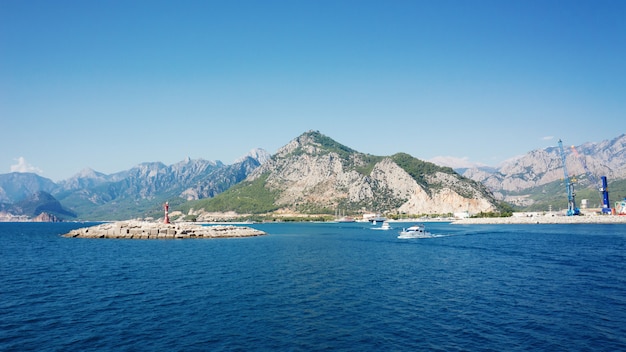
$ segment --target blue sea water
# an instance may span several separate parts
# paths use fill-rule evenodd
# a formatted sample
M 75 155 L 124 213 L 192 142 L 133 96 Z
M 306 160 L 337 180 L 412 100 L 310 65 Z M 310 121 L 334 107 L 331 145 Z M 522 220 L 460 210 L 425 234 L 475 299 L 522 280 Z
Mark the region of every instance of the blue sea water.
M 446 223 L 429 223 L 426 228 L 441 238 L 397 240 L 397 230 L 372 232 L 370 224 L 281 223 L 251 225 L 270 234 L 262 237 L 231 239 L 175 240 L 125 240 L 62 238 L 58 235 L 85 224 L 0 223 L 0 351 L 363 351 L 626 351 L 626 225 L 454 225 Z

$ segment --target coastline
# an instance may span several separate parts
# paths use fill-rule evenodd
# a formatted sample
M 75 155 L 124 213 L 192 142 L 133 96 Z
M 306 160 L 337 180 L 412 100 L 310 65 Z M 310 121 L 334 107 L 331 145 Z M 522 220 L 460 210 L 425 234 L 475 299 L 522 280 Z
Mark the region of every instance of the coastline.
M 517 216 L 502 218 L 466 218 L 453 221 L 452 224 L 526 224 L 626 224 L 626 216 L 608 215 L 595 215 L 591 216 L 526 216 L 528 217 Z

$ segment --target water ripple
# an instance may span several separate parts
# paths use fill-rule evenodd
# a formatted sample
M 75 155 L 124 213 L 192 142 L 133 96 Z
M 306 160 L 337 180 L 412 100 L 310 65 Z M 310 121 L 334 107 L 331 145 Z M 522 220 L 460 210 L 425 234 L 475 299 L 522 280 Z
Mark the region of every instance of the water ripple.
M 349 351 L 377 350 L 488 351 L 542 350 L 559 351 L 613 351 L 626 349 L 626 283 L 626 229 L 618 227 L 569 226 L 475 226 L 430 225 L 433 232 L 450 235 L 421 241 L 401 241 L 390 235 L 357 224 L 349 227 L 323 224 L 290 224 L 258 225 L 272 235 L 258 238 L 205 241 L 109 241 L 60 238 L 58 225 L 0 224 L 0 351 L 153 351 L 157 350 L 186 351 L 279 350 L 302 351 L 340 350 Z

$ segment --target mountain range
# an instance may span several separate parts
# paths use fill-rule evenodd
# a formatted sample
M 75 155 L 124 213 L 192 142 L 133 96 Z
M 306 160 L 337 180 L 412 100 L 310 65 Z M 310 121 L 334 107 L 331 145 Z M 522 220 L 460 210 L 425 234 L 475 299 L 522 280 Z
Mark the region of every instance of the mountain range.
M 4 212 L 16 215 L 37 216 L 39 213 L 29 213 L 12 206 L 29 197 L 36 192 L 43 192 L 49 194 L 59 201 L 67 212 L 52 212 L 52 214 L 67 219 L 69 213 L 76 213 L 76 219 L 87 220 L 110 220 L 144 216 L 148 213 L 157 211 L 166 200 L 178 203 L 188 200 L 211 197 L 227 189 L 244 179 L 253 170 L 260 165 L 260 161 L 269 158 L 269 153 L 259 149 L 254 150 L 231 165 L 226 165 L 218 161 L 210 161 L 201 159 L 193 160 L 189 158 L 169 166 L 159 162 L 142 163 L 128 170 L 109 175 L 103 174 L 90 169 L 86 169 L 66 180 L 55 183 L 50 180 L 31 173 L 13 173 L 0 175 L 0 203 Z
M 527 207 L 535 205 L 547 209 L 547 205 L 562 205 L 566 204 L 563 162 L 559 146 L 554 146 L 543 149 L 534 150 L 520 157 L 508 160 L 497 168 L 477 167 L 455 169 L 464 176 L 480 182 L 489 188 L 497 199 L 513 204 Z M 586 143 L 579 146 L 563 147 L 566 169 L 571 180 L 575 181 L 576 188 L 580 194 L 594 201 L 599 198 L 598 193 L 601 176 L 606 176 L 610 182 L 608 187 L 614 194 L 614 199 L 620 199 L 626 196 L 624 181 L 626 177 L 626 133 L 613 139 L 595 143 Z M 555 203 L 545 198 L 546 194 L 554 193 L 555 198 L 560 196 L 561 203 Z
M 189 158 L 169 166 L 159 162 L 142 163 L 128 170 L 108 175 L 87 168 L 69 179 L 57 183 L 32 173 L 0 174 L 0 214 L 33 217 L 44 213 L 65 220 L 108 220 L 161 216 L 163 202 L 169 201 L 172 209 L 179 209 L 187 216 L 202 219 L 212 212 L 308 214 L 325 214 L 340 211 L 356 214 L 368 211 L 401 214 L 446 214 L 458 212 L 492 212 L 504 209 L 502 201 L 529 209 L 534 206 L 545 207 L 547 203 L 559 207 L 565 202 L 560 151 L 557 147 L 535 150 L 495 168 L 473 166 L 454 169 L 417 159 L 405 153 L 381 156 L 360 153 L 316 131 L 308 131 L 285 145 L 272 155 L 261 149 L 256 149 L 229 165 L 216 161 Z M 566 148 L 566 164 L 572 178 L 576 178 L 579 190 L 588 189 L 592 193 L 600 174 L 609 177 L 613 191 L 620 192 L 626 173 L 626 134 L 612 140 Z M 46 204 L 58 202 L 58 206 L 43 207 L 19 205 L 23 201 Z

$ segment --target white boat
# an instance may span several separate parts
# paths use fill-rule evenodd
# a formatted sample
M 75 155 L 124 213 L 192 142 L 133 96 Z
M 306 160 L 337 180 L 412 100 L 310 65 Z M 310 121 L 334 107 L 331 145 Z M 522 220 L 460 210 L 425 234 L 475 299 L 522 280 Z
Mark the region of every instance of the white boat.
M 401 239 L 422 238 L 428 238 L 433 236 L 430 233 L 425 230 L 425 225 L 422 224 L 418 224 L 402 230 L 397 238 Z
M 390 222 L 384 221 L 381 227 L 373 228 L 371 229 L 376 230 L 388 230 L 392 229 L 392 228 L 389 223 Z

